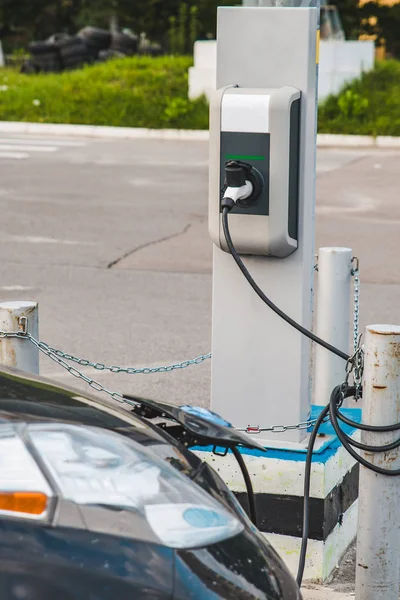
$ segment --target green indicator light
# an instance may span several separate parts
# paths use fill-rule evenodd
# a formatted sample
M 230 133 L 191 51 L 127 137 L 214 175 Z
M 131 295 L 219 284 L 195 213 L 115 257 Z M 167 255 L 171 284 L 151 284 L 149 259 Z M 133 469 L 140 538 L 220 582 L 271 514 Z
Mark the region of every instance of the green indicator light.
M 251 160 L 255 161 L 260 160 L 265 160 L 265 156 L 256 156 L 236 155 L 226 155 L 226 159 L 233 160 Z

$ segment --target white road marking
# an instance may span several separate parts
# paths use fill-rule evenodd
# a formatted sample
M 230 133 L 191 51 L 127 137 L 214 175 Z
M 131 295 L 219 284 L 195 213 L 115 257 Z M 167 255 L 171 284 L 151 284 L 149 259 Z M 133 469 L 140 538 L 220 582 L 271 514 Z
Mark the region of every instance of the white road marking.
M 25 286 L 17 285 L 10 285 L 8 286 L 4 286 L 0 287 L 0 291 L 12 292 L 17 291 L 28 291 L 33 289 L 35 288 Z
M 56 379 L 62 379 L 67 378 L 71 379 L 71 383 L 75 379 L 79 380 L 79 378 L 73 376 L 71 373 L 60 366 L 58 370 L 42 372 L 40 374 L 44 377 Z M 69 363 L 79 370 L 81 374 L 87 375 L 91 375 L 95 378 L 93 379 L 100 378 L 105 375 L 112 375 L 112 373 L 108 371 L 99 371 L 92 368 L 81 368 L 72 363 Z
M 81 148 L 87 146 L 87 141 L 79 141 L 58 138 L 56 139 L 38 136 L 34 137 L 29 136 L 20 136 L 4 137 L 0 136 L 0 159 L 7 159 L 20 160 L 30 158 L 31 153 L 53 153 L 59 150 Z
M 4 138 L 0 137 L 0 143 L 15 144 L 23 144 L 27 143 L 31 145 L 39 145 L 49 146 L 47 145 L 62 147 L 83 147 L 87 145 L 85 142 L 73 141 L 68 140 L 46 139 L 19 138 Z
M 0 152 L 0 158 L 7 159 L 14 159 L 18 160 L 30 158 L 28 153 L 20 152 Z
M 18 150 L 28 152 L 46 152 L 48 153 L 52 152 L 56 152 L 58 148 L 55 146 L 44 146 L 34 145 L 18 144 L 20 145 L 14 144 L 4 144 L 0 143 L 0 151 L 11 151 Z
M 95 244 L 91 242 L 68 240 L 62 240 L 54 238 L 43 237 L 39 236 L 27 236 L 13 235 L 11 236 L 5 236 L 6 240 L 12 242 L 19 243 L 42 244 L 49 244 L 72 245 L 83 245 L 90 246 Z

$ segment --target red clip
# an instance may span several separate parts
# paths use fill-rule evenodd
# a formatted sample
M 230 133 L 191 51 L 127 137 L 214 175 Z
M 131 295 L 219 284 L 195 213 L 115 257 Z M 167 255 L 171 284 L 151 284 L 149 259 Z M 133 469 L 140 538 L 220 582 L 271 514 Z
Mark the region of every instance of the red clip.
M 251 434 L 256 434 L 260 433 L 260 426 L 252 426 L 248 425 L 246 428 L 246 433 Z

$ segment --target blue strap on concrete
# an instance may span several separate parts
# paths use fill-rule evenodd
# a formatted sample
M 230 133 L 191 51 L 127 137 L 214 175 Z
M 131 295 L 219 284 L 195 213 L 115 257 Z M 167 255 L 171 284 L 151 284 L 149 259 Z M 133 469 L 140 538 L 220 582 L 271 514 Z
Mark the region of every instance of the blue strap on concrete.
M 241 454 L 262 458 L 277 459 L 288 461 L 292 461 L 305 462 L 306 458 L 307 448 L 294 450 L 289 448 L 288 449 L 282 448 L 279 449 L 266 446 L 266 452 L 254 449 L 240 448 Z M 341 444 L 330 422 L 321 425 L 319 432 L 329 437 L 326 442 L 319 449 L 314 451 L 313 458 L 313 463 L 326 463 L 338 450 Z M 356 422 L 361 422 L 362 414 L 362 410 L 353 408 L 349 409 L 344 408 L 340 411 L 347 417 Z M 312 405 L 310 420 L 317 419 L 324 407 Z M 345 424 L 341 423 L 342 430 L 348 435 L 354 434 L 356 429 Z M 214 446 L 200 447 L 192 447 L 191 450 L 206 452 L 213 452 Z M 226 450 L 221 448 L 221 452 Z M 279 436 L 279 434 L 274 435 Z

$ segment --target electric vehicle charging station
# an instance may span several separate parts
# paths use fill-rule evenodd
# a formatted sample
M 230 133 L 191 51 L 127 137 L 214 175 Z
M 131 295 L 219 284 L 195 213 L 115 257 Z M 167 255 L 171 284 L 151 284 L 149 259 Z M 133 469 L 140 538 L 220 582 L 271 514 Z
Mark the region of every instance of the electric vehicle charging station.
M 308 421 L 310 407 L 310 342 L 264 306 L 256 296 L 228 253 L 221 227 L 221 201 L 234 180 L 245 185 L 239 192 L 229 220 L 233 242 L 255 280 L 280 308 L 305 327 L 311 328 L 314 248 L 315 169 L 316 161 L 316 113 L 319 9 L 315 7 L 223 7 L 218 9 L 217 57 L 217 93 L 211 104 L 210 131 L 209 233 L 214 243 L 213 260 L 212 388 L 211 395 L 212 410 L 225 416 L 238 428 Z M 305 431 L 295 430 L 283 433 L 279 439 L 287 442 L 302 442 Z M 231 172 L 236 169 L 243 169 L 240 175 Z
M 304 475 L 308 420 L 319 417 L 322 407 L 311 407 L 312 371 L 311 339 L 318 340 L 312 332 L 314 263 L 317 97 L 319 46 L 319 8 L 313 0 L 262 0 L 262 4 L 273 3 L 281 6 L 220 7 L 218 11 L 217 44 L 217 91 L 210 104 L 209 231 L 213 246 L 212 362 L 211 409 L 231 422 L 234 427 L 258 434 L 257 439 L 267 451 L 243 451 L 253 479 L 260 527 L 294 574 L 301 563 L 302 514 L 305 500 Z M 308 492 L 313 501 L 313 530 L 309 534 L 305 578 L 327 579 L 355 536 L 357 523 L 358 465 L 339 442 L 334 429 L 327 423 L 320 430 L 324 435 L 316 438 L 310 466 L 311 488 Z M 217 468 L 224 481 L 240 496 L 244 492 L 233 457 L 228 453 Z M 317 342 L 343 359 L 343 372 L 348 355 L 321 339 Z M 360 411 L 356 411 L 352 418 L 360 419 Z

